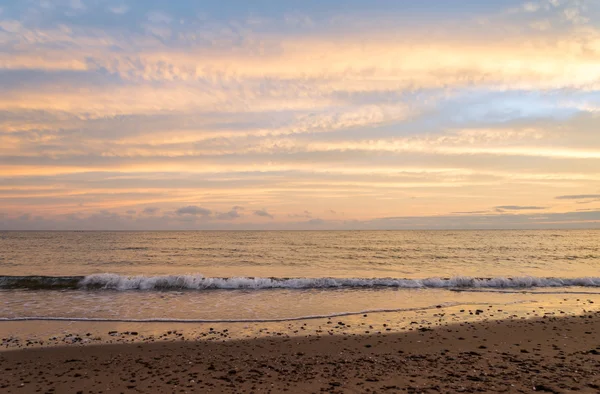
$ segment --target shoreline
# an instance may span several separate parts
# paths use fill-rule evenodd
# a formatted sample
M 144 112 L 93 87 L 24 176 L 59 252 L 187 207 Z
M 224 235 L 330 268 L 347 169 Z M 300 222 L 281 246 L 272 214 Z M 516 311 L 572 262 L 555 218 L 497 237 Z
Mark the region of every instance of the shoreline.
M 0 353 L 12 349 L 64 346 L 85 346 L 105 344 L 163 342 L 185 339 L 191 341 L 254 339 L 264 337 L 291 337 L 343 335 L 359 335 L 373 333 L 393 334 L 425 329 L 434 329 L 468 322 L 472 323 L 502 320 L 520 320 L 545 316 L 550 317 L 578 316 L 599 309 L 600 298 L 578 298 L 561 294 L 550 297 L 545 296 L 543 301 L 536 297 L 528 300 L 520 297 L 506 300 L 502 303 L 467 302 L 459 303 L 448 302 L 427 307 L 404 308 L 388 310 L 372 310 L 360 312 L 338 313 L 322 316 L 273 319 L 207 320 L 153 319 L 148 320 L 124 319 L 53 318 L 34 320 L 16 318 L 0 319 Z M 333 324 L 341 319 L 346 324 L 340 325 Z
M 560 392 L 576 390 L 580 392 L 600 393 L 600 312 L 596 311 L 576 316 L 560 317 L 548 316 L 524 320 L 494 320 L 451 324 L 433 328 L 424 327 L 410 332 L 387 333 L 381 324 L 368 333 L 352 334 L 290 336 L 286 335 L 221 341 L 163 341 L 150 343 L 110 344 L 17 349 L 0 352 L 0 390 L 7 393 L 52 392 L 227 392 L 383 392 L 387 391 L 428 392 L 448 391 L 453 392 L 529 392 L 533 391 Z M 345 322 L 335 319 L 332 328 L 343 327 Z

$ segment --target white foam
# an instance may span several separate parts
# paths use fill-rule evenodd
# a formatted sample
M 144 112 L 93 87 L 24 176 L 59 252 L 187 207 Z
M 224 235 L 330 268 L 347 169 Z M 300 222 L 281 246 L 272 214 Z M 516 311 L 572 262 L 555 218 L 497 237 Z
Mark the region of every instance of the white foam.
M 551 287 L 555 288 L 576 286 L 585 287 L 600 287 L 600 277 L 564 278 L 518 277 L 478 278 L 460 276 L 448 278 L 407 279 L 385 278 L 333 278 L 329 277 L 317 278 L 279 278 L 239 277 L 225 278 L 205 277 L 201 275 L 139 276 L 127 276 L 106 273 L 86 276 L 79 283 L 79 288 L 96 288 L 116 290 L 178 290 L 237 289 L 314 289 L 337 288 L 371 288 L 380 287 L 403 288 L 476 289 L 483 288 L 524 288 Z

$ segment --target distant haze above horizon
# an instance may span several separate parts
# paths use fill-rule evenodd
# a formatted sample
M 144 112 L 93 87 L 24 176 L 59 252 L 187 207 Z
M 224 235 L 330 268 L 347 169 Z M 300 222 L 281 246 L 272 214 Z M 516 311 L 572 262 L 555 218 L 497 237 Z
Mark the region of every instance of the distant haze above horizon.
M 387 229 L 475 229 L 600 228 L 600 1 L 587 0 L 486 1 L 464 0 L 280 1 L 36 0 L 4 0 L 0 10 L 0 230 Z

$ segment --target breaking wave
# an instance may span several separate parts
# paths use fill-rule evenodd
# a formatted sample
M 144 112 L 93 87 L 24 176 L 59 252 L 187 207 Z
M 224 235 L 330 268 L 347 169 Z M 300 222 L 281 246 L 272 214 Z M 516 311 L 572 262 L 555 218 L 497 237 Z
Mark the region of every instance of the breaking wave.
M 0 276 L 0 289 L 59 290 L 144 290 L 148 291 L 155 290 L 207 290 L 220 289 L 231 290 L 244 289 L 249 290 L 272 289 L 328 289 L 351 288 L 396 288 L 419 289 L 426 288 L 449 289 L 510 289 L 584 287 L 600 287 L 600 277 L 564 278 L 517 277 L 478 278 L 459 276 L 448 278 L 407 279 L 395 278 L 277 278 L 243 277 L 220 278 L 197 275 L 141 276 L 130 276 L 106 273 L 83 276 L 63 276 L 59 277 L 43 276 Z

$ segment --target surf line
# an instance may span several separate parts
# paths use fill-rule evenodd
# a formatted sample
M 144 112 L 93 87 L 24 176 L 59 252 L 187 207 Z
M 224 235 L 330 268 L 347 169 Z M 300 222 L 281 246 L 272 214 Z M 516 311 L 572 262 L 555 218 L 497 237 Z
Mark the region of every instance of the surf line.
M 527 294 L 556 295 L 568 294 L 579 295 L 596 295 L 600 296 L 600 292 L 580 291 L 546 291 L 524 290 L 504 290 L 482 289 L 470 289 L 452 288 L 448 288 L 447 290 L 455 292 L 485 293 L 513 294 Z
M 138 319 L 128 318 L 106 318 L 62 317 L 42 316 L 20 317 L 0 317 L 0 322 L 44 321 L 85 322 L 105 322 L 128 323 L 261 323 L 284 322 L 308 320 L 325 319 L 337 317 L 352 316 L 364 314 L 394 313 L 399 312 L 408 312 L 432 310 L 463 306 L 463 307 L 474 306 L 489 305 L 489 303 L 444 303 L 432 306 L 409 308 L 383 309 L 376 309 L 351 312 L 343 312 L 328 314 L 283 318 L 249 319 L 190 319 L 156 318 Z M 507 304 L 512 304 L 525 303 L 534 301 L 515 301 Z

